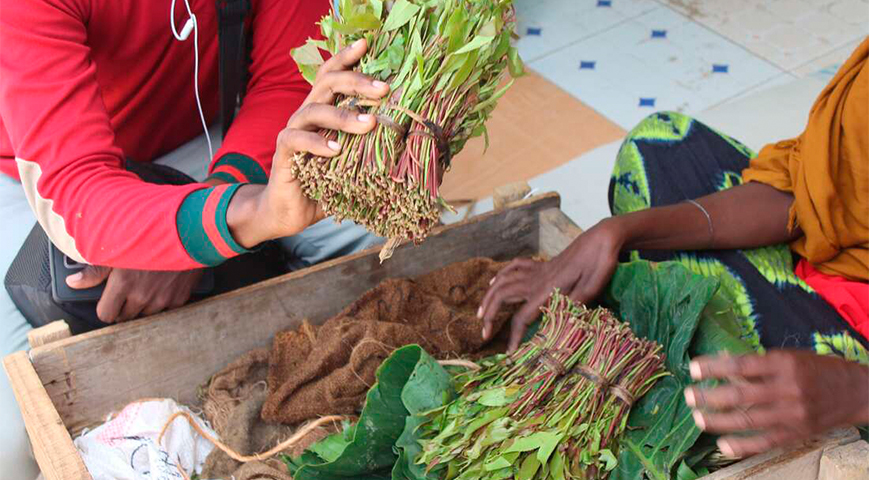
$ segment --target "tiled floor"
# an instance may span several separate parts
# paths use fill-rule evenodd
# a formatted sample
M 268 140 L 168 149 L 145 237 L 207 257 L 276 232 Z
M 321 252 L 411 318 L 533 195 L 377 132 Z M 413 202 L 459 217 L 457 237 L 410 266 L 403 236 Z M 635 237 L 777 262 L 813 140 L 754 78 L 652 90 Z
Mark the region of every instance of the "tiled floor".
M 550 82 L 539 82 L 549 88 L 554 84 L 625 131 L 651 112 L 668 109 L 695 115 L 731 110 L 730 115 L 718 115 L 734 124 L 717 126 L 738 131 L 741 125 L 759 145 L 781 133 L 782 126 L 800 129 L 814 96 L 869 32 L 869 0 L 515 0 L 519 24 L 519 50 L 528 67 Z M 593 136 L 583 139 L 583 153 L 572 161 L 535 165 L 541 173 L 528 179 L 537 191 L 560 191 L 565 211 L 585 229 L 607 214 L 606 189 L 619 140 Z M 493 129 L 492 143 L 503 144 L 493 151 L 518 152 L 528 144 L 517 135 L 509 134 L 510 129 Z M 482 199 L 474 213 L 492 208 L 484 192 L 492 190 L 487 184 L 484 188 L 456 187 L 457 199 L 461 190 L 474 190 L 472 198 Z M 585 112 L 587 119 L 547 120 L 551 126 L 571 123 L 572 131 L 592 130 L 588 124 L 594 116 Z M 499 162 L 483 156 L 481 162 L 493 167 Z M 782 108 L 793 103 L 802 106 L 796 109 Z M 501 169 L 513 168 L 504 161 Z M 462 175 L 467 180 L 480 176 Z M 542 162 L 536 157 L 527 161 Z
M 869 1 L 860 0 L 516 0 L 520 27 L 519 50 L 529 66 L 622 127 L 629 128 L 651 111 L 669 109 L 691 113 L 740 97 L 747 93 L 792 80 L 842 62 L 869 31 Z

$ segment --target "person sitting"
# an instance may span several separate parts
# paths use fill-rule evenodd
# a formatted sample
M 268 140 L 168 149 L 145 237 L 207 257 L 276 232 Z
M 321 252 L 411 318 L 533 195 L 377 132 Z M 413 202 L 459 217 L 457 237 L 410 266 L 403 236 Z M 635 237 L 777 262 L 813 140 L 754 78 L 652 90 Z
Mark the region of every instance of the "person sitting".
M 485 321 L 484 337 L 492 335 L 491 321 L 503 304 L 525 302 L 512 319 L 511 348 L 516 349 L 527 325 L 538 318 L 538 311 L 555 287 L 579 302 L 593 302 L 607 285 L 620 259 L 675 260 L 698 274 L 720 278 L 722 291 L 733 303 L 743 326 L 743 338 L 765 355 L 696 358 L 690 365 L 693 378 L 748 379 L 711 389 L 689 387 L 684 393 L 699 428 L 724 435 L 717 444 L 726 456 L 743 457 L 795 442 L 841 425 L 869 425 L 869 187 L 869 42 L 867 38 L 841 68 L 813 105 L 805 131 L 799 137 L 766 146 L 757 156 L 737 141 L 683 114 L 668 112 L 651 115 L 630 132 L 620 149 L 609 188 L 609 202 L 613 216 L 596 224 L 551 261 L 514 260 L 496 276 L 478 312 Z
M 290 158 L 301 150 L 328 158 L 339 154 L 340 147 L 317 134 L 323 128 L 365 134 L 376 126 L 376 119 L 332 107 L 338 93 L 378 99 L 388 94 L 389 86 L 348 70 L 368 49 L 363 40 L 326 61 L 313 88 L 304 79 L 288 53 L 318 31 L 316 23 L 329 9 L 329 1 L 252 0 L 246 25 L 250 35 L 250 75 L 242 104 L 217 153 L 200 165 L 210 162 L 208 178 L 182 186 L 147 184 L 124 167 L 126 158 L 148 163 L 182 148 L 218 117 L 218 15 L 213 0 L 168 1 L 22 0 L 4 3 L 0 16 L 0 172 L 0 215 L 4 223 L 0 254 L 0 273 L 5 273 L 36 219 L 50 239 L 68 258 L 92 266 L 66 280 L 72 288 L 86 288 L 106 282 L 96 313 L 107 324 L 184 305 L 204 269 L 250 251 L 266 241 L 283 238 L 302 266 L 366 247 L 379 241 L 360 227 L 345 223 L 333 227 L 319 222 L 323 216 L 316 204 L 306 198 L 290 172 Z M 36 466 L 26 453 L 27 443 L 20 415 L 5 374 L 0 376 L 0 410 L 4 427 L 0 433 L 0 464 L 19 479 L 36 477 Z M 27 323 L 4 290 L 0 296 L 0 356 L 26 348 Z M 174 25 L 190 24 L 179 33 Z

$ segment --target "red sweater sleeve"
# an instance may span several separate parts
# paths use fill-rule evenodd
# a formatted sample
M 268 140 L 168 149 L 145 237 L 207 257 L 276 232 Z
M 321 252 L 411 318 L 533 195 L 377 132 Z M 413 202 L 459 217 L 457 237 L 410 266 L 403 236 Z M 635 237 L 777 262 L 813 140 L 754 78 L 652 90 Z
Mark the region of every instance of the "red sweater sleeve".
M 266 183 L 271 166 L 277 135 L 285 126 L 290 117 L 300 106 L 310 91 L 310 85 L 305 81 L 290 54 L 291 49 L 304 44 L 307 38 L 318 34 L 317 22 L 329 11 L 329 0 L 252 0 L 250 81 L 240 109 L 231 126 L 211 168 L 211 176 L 230 182 Z
M 16 0 L 3 3 L 0 15 L 0 114 L 7 129 L 24 189 L 40 223 L 53 242 L 67 254 L 78 261 L 115 267 L 157 270 L 189 269 L 218 262 L 227 256 L 243 251 L 228 235 L 223 211 L 235 190 L 229 187 L 209 189 L 203 183 L 184 186 L 160 186 L 144 183 L 123 168 L 123 151 L 116 145 L 112 127 L 98 86 L 87 40 L 88 2 L 75 2 L 71 0 Z M 193 258 L 182 242 L 183 235 L 193 238 L 193 243 L 204 238 L 218 238 Z M 196 193 L 186 212 L 181 211 L 182 201 Z M 186 231 L 178 231 L 182 216 L 187 223 Z

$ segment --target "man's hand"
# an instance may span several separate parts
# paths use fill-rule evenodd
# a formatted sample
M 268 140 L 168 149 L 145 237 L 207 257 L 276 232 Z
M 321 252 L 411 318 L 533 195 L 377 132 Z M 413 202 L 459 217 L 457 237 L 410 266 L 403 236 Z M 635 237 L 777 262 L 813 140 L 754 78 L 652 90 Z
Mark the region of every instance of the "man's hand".
M 140 316 L 152 315 L 167 309 L 177 308 L 186 304 L 202 275 L 202 270 L 196 270 L 177 272 L 167 272 L 114 269 L 108 267 L 88 266 L 81 272 L 68 276 L 66 280 L 68 286 L 75 289 L 87 289 L 98 285 L 106 280 L 106 286 L 97 307 L 97 315 L 102 322 L 109 323 L 124 322 Z
M 324 129 L 364 135 L 374 129 L 377 122 L 373 115 L 361 114 L 332 105 L 338 94 L 378 100 L 389 94 L 389 85 L 350 70 L 368 50 L 365 40 L 359 40 L 325 62 L 318 71 L 317 79 L 304 103 L 290 118 L 285 129 L 278 136 L 268 186 L 247 185 L 239 189 L 233 198 L 227 213 L 227 222 L 236 241 L 244 247 L 251 248 L 266 240 L 294 235 L 323 218 L 323 214 L 315 202 L 305 197 L 300 182 L 290 174 L 291 160 L 296 153 L 307 152 L 325 158 L 335 157 L 341 153 L 340 143 L 326 140 L 319 132 Z
M 620 231 L 612 220 L 605 220 L 581 235 L 563 252 L 549 262 L 538 262 L 527 259 L 514 260 L 494 277 L 478 311 L 478 316 L 484 320 L 483 337 L 487 339 L 492 335 L 492 323 L 503 304 L 526 302 L 512 319 L 509 348 L 511 352 L 518 347 L 526 329 L 540 314 L 539 308 L 548 300 L 555 287 L 575 301 L 586 303 L 596 298 L 609 281 L 616 267 L 622 243 Z
M 694 419 L 698 427 L 709 432 L 724 434 L 751 432 L 747 435 L 725 436 L 719 439 L 718 445 L 724 455 L 740 458 L 801 441 L 840 426 L 869 424 L 869 367 L 832 356 L 820 356 L 808 351 L 779 350 L 763 355 L 700 357 L 691 362 L 690 369 L 694 380 L 723 379 L 731 381 L 724 385 L 708 389 L 690 387 L 685 390 L 686 403 L 694 409 Z

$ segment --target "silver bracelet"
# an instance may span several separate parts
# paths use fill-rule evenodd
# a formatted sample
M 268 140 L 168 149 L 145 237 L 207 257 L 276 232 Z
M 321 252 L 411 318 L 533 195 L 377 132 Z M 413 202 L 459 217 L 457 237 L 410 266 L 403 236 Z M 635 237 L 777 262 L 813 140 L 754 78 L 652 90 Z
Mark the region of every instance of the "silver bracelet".
M 685 200 L 685 201 L 697 207 L 705 216 L 707 220 L 710 238 L 709 243 L 709 248 L 712 248 L 714 245 L 715 232 L 712 218 L 708 211 L 700 204 L 696 201 L 692 199 Z

